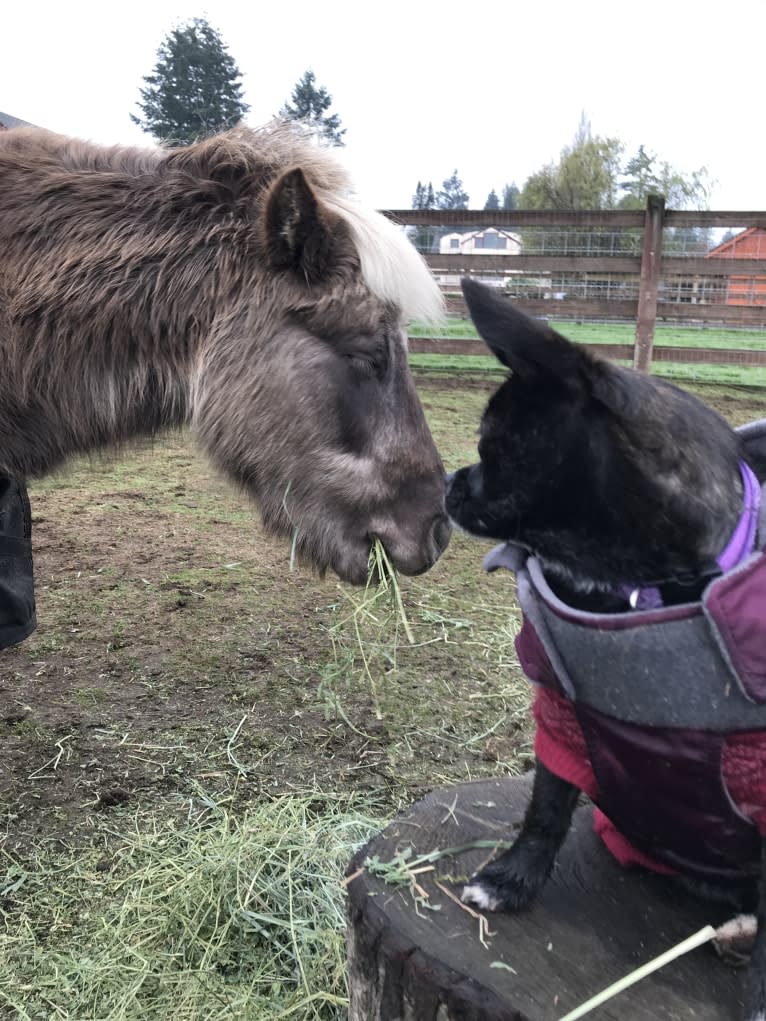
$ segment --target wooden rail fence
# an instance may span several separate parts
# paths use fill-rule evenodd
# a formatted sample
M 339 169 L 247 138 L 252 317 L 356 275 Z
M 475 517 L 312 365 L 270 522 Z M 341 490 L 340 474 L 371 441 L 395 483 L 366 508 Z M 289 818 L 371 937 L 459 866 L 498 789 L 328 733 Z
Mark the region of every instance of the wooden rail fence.
M 653 360 L 658 362 L 708 364 L 721 364 L 741 366 L 766 367 L 766 344 L 763 349 L 739 349 L 655 346 L 651 349 Z M 481 340 L 467 338 L 413 337 L 409 340 L 409 352 L 421 354 L 468 355 L 486 355 L 488 351 Z M 578 345 L 604 357 L 616 360 L 632 361 L 634 357 L 635 345 L 611 343 L 583 343 Z
M 562 211 L 556 210 L 389 210 L 384 213 L 395 222 L 413 229 L 431 228 L 431 244 L 423 254 L 445 291 L 448 312 L 466 314 L 458 283 L 462 275 L 476 275 L 503 288 L 519 307 L 530 314 L 565 320 L 628 320 L 636 323 L 635 345 L 594 345 L 594 349 L 609 357 L 631 360 L 635 367 L 648 372 L 652 361 L 766 366 L 766 350 L 653 347 L 656 323 L 680 323 L 766 330 L 766 211 L 667 211 L 661 198 L 650 195 L 645 210 Z M 511 233 L 521 241 L 517 253 L 433 251 L 444 233 L 481 232 L 489 227 Z M 762 247 L 756 258 L 706 253 L 698 238 L 714 228 L 763 230 Z M 470 340 L 438 339 L 438 352 L 452 354 L 478 353 L 482 349 Z M 436 341 L 431 338 L 412 338 L 410 350 L 435 352 Z M 679 240 L 685 233 L 698 241 L 685 252 Z

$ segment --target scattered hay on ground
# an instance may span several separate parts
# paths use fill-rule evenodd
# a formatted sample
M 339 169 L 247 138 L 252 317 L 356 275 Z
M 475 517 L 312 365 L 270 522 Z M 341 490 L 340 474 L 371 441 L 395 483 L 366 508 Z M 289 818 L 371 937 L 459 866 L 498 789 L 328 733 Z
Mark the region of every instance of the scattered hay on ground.
M 195 801 L 185 824 L 154 817 L 136 817 L 129 832 L 102 830 L 90 850 L 38 848 L 35 856 L 23 862 L 6 857 L 0 872 L 0 1015 L 33 1021 L 44 1018 L 77 1021 L 215 1021 L 219 1019 L 337 1021 L 346 1017 L 345 932 L 343 873 L 354 850 L 383 824 L 350 798 L 316 792 L 305 796 L 285 796 L 253 808 L 238 818 L 202 794 Z
M 478 758 L 513 773 L 526 771 L 531 761 L 530 687 L 519 671 L 514 642 L 520 626 L 520 612 L 511 597 L 514 581 L 509 573 L 502 584 L 486 585 L 480 593 L 473 590 L 470 606 L 466 599 L 465 581 L 454 575 L 434 585 L 433 579 L 399 578 L 379 545 L 373 548 L 367 587 L 360 593 L 343 589 L 328 634 L 333 654 L 320 671 L 319 695 L 327 718 L 340 720 L 360 736 L 373 742 L 376 738 L 351 721 L 361 701 L 367 700 L 377 721 L 387 732 L 389 754 L 407 760 L 427 746 L 441 747 L 443 755 L 463 754 L 467 763 Z M 455 783 L 456 777 L 436 774 L 433 783 Z M 442 574 L 443 565 L 437 565 L 432 574 Z M 470 768 L 461 779 L 472 779 Z

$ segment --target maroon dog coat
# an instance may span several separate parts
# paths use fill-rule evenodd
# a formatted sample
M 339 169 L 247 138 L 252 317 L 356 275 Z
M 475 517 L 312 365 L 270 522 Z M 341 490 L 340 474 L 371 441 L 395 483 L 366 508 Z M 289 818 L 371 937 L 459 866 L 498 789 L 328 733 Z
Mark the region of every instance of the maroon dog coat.
M 766 552 L 766 501 L 754 476 L 744 464 L 745 508 L 737 531 L 718 560 L 722 572 L 708 584 L 698 602 L 667 606 L 657 605 L 656 590 L 635 590 L 629 604 L 651 608 L 612 614 L 585 612 L 565 604 L 551 590 L 536 559 L 511 543 L 496 548 L 485 559 L 486 570 L 507 566 L 516 572 L 518 596 L 525 620 L 515 643 L 522 668 L 535 686 L 536 756 L 550 771 L 584 791 L 596 803 L 595 825 L 606 845 L 622 864 L 638 864 L 667 873 L 679 872 L 717 881 L 760 874 L 760 837 L 766 834 Z M 744 442 L 764 443 L 766 420 L 742 429 Z

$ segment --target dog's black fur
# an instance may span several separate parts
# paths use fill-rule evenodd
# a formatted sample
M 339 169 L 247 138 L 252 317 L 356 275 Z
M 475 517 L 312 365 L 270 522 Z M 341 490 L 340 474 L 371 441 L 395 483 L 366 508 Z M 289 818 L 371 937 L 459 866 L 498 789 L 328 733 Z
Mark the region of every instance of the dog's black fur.
M 678 388 L 589 355 L 541 322 L 519 312 L 506 297 L 468 278 L 462 285 L 469 311 L 482 338 L 512 373 L 490 400 L 481 422 L 478 463 L 455 472 L 448 482 L 447 511 L 455 525 L 476 536 L 519 543 L 538 556 L 550 585 L 570 604 L 606 613 L 629 610 L 614 589 L 624 583 L 661 585 L 668 603 L 675 588 L 686 597 L 701 590 L 742 513 L 742 488 L 738 463 L 743 454 L 738 436 L 718 414 Z M 580 791 L 537 763 L 532 797 L 521 832 L 513 847 L 481 870 L 469 883 L 463 897 L 489 910 L 517 910 L 529 905 L 546 881 L 567 832 Z M 747 978 L 745 1021 L 766 1021 L 766 899 L 744 880 L 742 888 L 723 892 L 742 896 L 738 910 L 758 910 L 759 926 Z M 766 477 L 766 463 L 756 464 L 749 462 L 761 481 Z

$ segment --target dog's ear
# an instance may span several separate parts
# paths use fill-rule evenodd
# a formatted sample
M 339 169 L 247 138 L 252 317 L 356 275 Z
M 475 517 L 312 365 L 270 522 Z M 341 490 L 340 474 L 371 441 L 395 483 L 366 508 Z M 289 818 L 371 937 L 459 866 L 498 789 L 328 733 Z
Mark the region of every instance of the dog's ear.
M 531 383 L 539 379 L 556 380 L 567 389 L 589 389 L 587 384 L 593 364 L 587 353 L 549 327 L 544 321 L 530 317 L 519 311 L 508 298 L 494 289 L 465 276 L 462 281 L 463 294 L 472 319 L 481 337 L 500 361 L 526 381 Z

